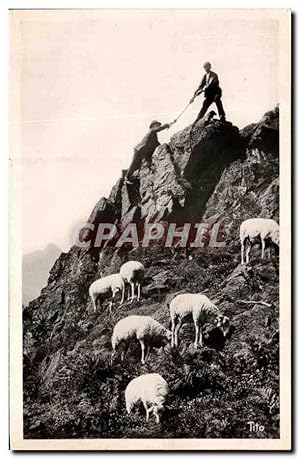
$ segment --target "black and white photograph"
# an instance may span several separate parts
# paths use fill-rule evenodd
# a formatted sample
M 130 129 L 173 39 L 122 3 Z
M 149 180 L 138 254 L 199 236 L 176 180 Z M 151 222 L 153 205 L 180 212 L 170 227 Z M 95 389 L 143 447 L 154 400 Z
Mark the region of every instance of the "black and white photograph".
M 43 9 L 10 10 L 10 334 L 11 448 L 17 450 L 289 450 L 291 446 L 291 194 L 291 12 L 286 9 L 150 9 Z

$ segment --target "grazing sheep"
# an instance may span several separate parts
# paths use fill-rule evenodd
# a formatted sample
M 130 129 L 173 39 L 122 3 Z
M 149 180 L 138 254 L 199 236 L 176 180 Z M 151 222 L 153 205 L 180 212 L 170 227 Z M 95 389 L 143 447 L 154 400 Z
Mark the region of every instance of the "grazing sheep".
M 121 266 L 120 273 L 126 283 L 129 283 L 131 287 L 131 298 L 130 295 L 130 291 L 128 294 L 128 300 L 131 299 L 131 302 L 135 299 L 135 288 L 137 285 L 137 300 L 140 300 L 141 284 L 144 278 L 145 270 L 144 266 L 140 262 L 136 261 L 128 261 Z
M 121 299 L 120 304 L 122 304 L 124 300 L 125 288 L 125 284 L 123 278 L 119 273 L 113 274 L 102 278 L 95 281 L 90 285 L 89 290 L 89 294 L 92 300 L 95 313 L 97 310 L 96 304 L 98 298 L 112 292 L 112 300 L 109 306 L 110 313 L 111 313 L 111 309 L 113 302 L 114 296 L 115 298 L 116 293 L 121 292 Z
M 160 414 L 165 410 L 164 404 L 169 391 L 168 385 L 164 378 L 157 373 L 148 373 L 135 378 L 127 385 L 125 392 L 126 409 L 128 414 L 130 414 L 134 406 L 141 400 L 146 411 L 146 420 L 149 421 L 149 415 L 152 411 L 158 424 L 160 421 Z
M 113 359 L 113 358 L 117 351 L 117 349 L 121 343 L 125 343 L 125 349 L 123 350 L 121 359 L 123 360 L 125 353 L 129 347 L 130 341 L 137 339 L 140 344 L 142 353 L 141 357 L 141 361 L 144 365 L 146 358 L 151 350 L 152 347 L 162 347 L 167 344 L 167 342 L 171 340 L 171 332 L 158 322 L 149 316 L 142 316 L 132 315 L 120 320 L 114 327 L 112 338 L 112 347 L 111 364 Z
M 170 303 L 170 312 L 172 332 L 172 336 L 171 347 L 178 347 L 178 334 L 184 320 L 190 316 L 192 316 L 194 323 L 196 332 L 195 337 L 194 347 L 197 348 L 199 343 L 201 348 L 203 344 L 203 328 L 206 323 L 211 323 L 222 329 L 224 336 L 226 336 L 230 327 L 229 319 L 220 312 L 219 308 L 212 303 L 206 296 L 201 294 L 184 293 L 176 296 Z
M 244 264 L 244 252 L 246 247 L 246 263 L 250 262 L 249 261 L 249 256 L 251 249 L 256 239 L 260 237 L 262 253 L 261 251 L 261 257 L 263 260 L 266 242 L 271 241 L 276 245 L 279 246 L 279 226 L 276 221 L 271 219 L 257 218 L 253 218 L 243 221 L 240 227 L 241 257 L 241 264 Z M 270 247 L 268 253 L 268 257 L 270 257 Z

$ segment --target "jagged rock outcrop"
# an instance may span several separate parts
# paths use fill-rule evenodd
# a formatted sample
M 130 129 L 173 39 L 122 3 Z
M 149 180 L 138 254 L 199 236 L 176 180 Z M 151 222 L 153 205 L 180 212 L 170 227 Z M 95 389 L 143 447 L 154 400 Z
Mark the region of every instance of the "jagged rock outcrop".
M 156 222 L 161 221 L 181 223 L 207 221 L 212 223 L 216 221 L 221 222 L 227 237 L 233 238 L 241 221 L 254 215 L 267 218 L 278 218 L 279 174 L 278 152 L 279 138 L 279 110 L 277 106 L 273 111 L 266 113 L 259 123 L 250 125 L 240 131 L 230 123 L 221 123 L 215 119 L 205 127 L 201 123 L 188 127 L 172 136 L 169 143 L 159 146 L 153 155 L 151 164 L 144 160 L 132 186 L 125 185 L 123 178 L 119 178 L 108 199 L 100 198 L 87 221 L 94 224 L 96 228 L 98 223 L 117 223 L 124 227 L 129 223 Z M 82 240 L 94 240 L 95 232 L 82 230 Z
M 169 144 L 164 144 L 158 147 L 153 155 L 151 164 L 144 160 L 133 185 L 126 185 L 121 177 L 114 187 L 108 199 L 103 198 L 97 203 L 90 216 L 88 222 L 96 225 L 101 222 L 109 222 L 118 221 L 123 227 L 130 222 L 155 222 L 159 221 L 188 222 L 201 221 L 207 201 L 211 195 L 223 172 L 234 160 L 244 158 L 245 152 L 245 144 L 237 128 L 230 123 L 222 123 L 216 120 L 205 126 L 200 123 L 194 126 L 190 126 L 172 136 Z
M 276 106 L 274 110 L 267 112 L 263 117 L 259 123 L 250 125 L 241 130 L 241 135 L 245 140 L 248 150 L 256 151 L 265 155 L 271 155 L 275 158 L 277 158 L 279 153 L 279 106 Z
M 26 438 L 63 438 L 84 435 L 91 438 L 106 437 L 221 437 L 232 438 L 253 436 L 243 428 L 247 419 L 258 418 L 266 426 L 262 438 L 279 437 L 278 397 L 278 343 L 271 339 L 278 334 L 278 261 L 276 257 L 261 262 L 253 253 L 250 264 L 245 267 L 240 266 L 240 251 L 237 228 L 245 218 L 258 216 L 279 219 L 279 160 L 278 155 L 279 113 L 277 108 L 265 115 L 259 123 L 250 125 L 240 131 L 229 123 L 214 121 L 207 126 L 189 127 L 171 137 L 170 143 L 159 146 L 154 153 L 151 164 L 144 161 L 131 186 L 125 185 L 122 176 L 115 185 L 108 198 L 101 198 L 88 218 L 89 223 L 116 222 L 124 226 L 130 222 L 160 221 L 181 223 L 197 221 L 222 222 L 226 246 L 222 251 L 197 250 L 192 260 L 174 256 L 170 251 L 155 247 L 148 250 L 117 251 L 110 247 L 101 252 L 95 249 L 88 250 L 73 246 L 68 253 L 62 253 L 51 270 L 47 285 L 36 300 L 23 310 L 24 339 L 24 421 Z M 193 329 L 186 326 L 182 332 L 182 345 L 179 351 L 156 351 L 144 370 L 138 366 L 134 347 L 124 364 L 117 362 L 113 367 L 109 367 L 111 331 L 116 321 L 129 314 L 147 314 L 169 326 L 168 298 L 179 291 L 204 292 L 232 319 L 232 334 L 227 341 L 214 330 L 207 328 L 204 341 L 210 349 L 192 350 Z M 138 418 L 129 421 L 123 408 L 123 392 L 130 379 L 141 371 L 158 371 L 167 379 L 172 389 L 170 419 L 162 432 L 140 424 Z M 105 306 L 97 313 L 93 314 L 88 296 L 88 288 L 91 282 L 101 275 L 116 272 L 127 258 L 140 260 L 147 267 L 142 301 L 114 308 L 112 316 L 108 316 Z M 244 304 L 244 299 L 272 303 L 271 308 L 261 304 Z M 80 234 L 83 240 L 93 239 L 95 235 L 91 231 Z M 231 423 L 223 422 L 231 411 Z M 172 409 L 176 414 L 176 424 L 173 417 Z
M 277 106 L 274 111 L 267 112 L 259 123 L 252 125 L 241 130 L 241 135 L 246 146 L 246 159 L 236 161 L 229 165 L 223 172 L 214 192 L 208 200 L 203 217 L 205 221 L 219 221 L 222 225 L 227 239 L 237 239 L 239 225 L 245 219 L 253 217 L 272 218 L 279 221 L 279 160 L 278 156 L 279 148 L 279 110 Z

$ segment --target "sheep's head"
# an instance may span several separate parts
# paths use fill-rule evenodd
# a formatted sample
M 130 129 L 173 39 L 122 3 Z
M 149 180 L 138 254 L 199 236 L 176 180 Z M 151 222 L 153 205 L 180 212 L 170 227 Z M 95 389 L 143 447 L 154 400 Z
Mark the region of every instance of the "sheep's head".
M 164 334 L 162 334 L 158 337 L 155 338 L 152 342 L 154 347 L 160 347 L 164 349 L 164 348 L 170 344 L 172 338 L 172 334 L 171 331 L 167 330 L 165 330 Z
M 271 238 L 273 243 L 275 243 L 278 247 L 279 245 L 279 229 L 275 231 L 274 231 Z
M 151 337 L 152 346 L 158 348 L 163 348 L 169 344 L 171 340 L 172 336 L 172 333 L 168 330 L 166 329 L 161 332 L 161 333 Z
M 159 396 L 158 398 L 157 396 L 155 403 L 157 412 L 162 413 L 165 411 L 165 397 L 163 396 Z
M 216 326 L 222 330 L 224 336 L 226 337 L 229 331 L 230 327 L 230 319 L 222 314 L 221 314 L 217 316 L 216 321 Z
M 159 403 L 157 406 L 157 412 L 161 414 L 165 411 L 165 407 L 163 403 Z
M 172 337 L 172 332 L 169 330 L 167 330 L 166 333 L 166 337 L 167 341 L 171 341 Z

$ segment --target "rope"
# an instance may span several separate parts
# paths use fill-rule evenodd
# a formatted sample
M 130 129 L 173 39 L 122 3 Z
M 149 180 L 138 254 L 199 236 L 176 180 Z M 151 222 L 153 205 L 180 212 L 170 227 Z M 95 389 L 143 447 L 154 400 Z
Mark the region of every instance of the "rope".
M 177 121 L 183 114 L 192 103 L 193 103 L 194 99 L 195 98 L 191 99 L 184 109 L 182 111 L 173 122 L 172 124 L 175 124 Z M 193 122 L 191 129 L 189 137 L 190 143 L 190 149 L 192 153 L 192 132 L 194 127 L 194 123 Z M 201 94 L 202 90 L 201 92 L 197 95 Z
M 177 122 L 177 121 L 183 114 L 187 109 L 192 102 L 190 101 L 187 105 L 183 110 L 174 121 L 173 123 Z

